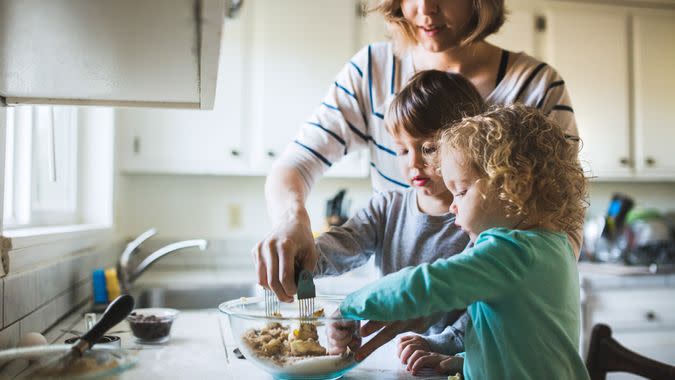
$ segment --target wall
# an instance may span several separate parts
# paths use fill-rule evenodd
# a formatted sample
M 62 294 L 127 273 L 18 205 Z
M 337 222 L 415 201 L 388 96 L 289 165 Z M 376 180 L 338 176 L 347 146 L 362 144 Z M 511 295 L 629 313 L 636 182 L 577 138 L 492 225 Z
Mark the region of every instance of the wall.
M 120 232 L 126 237 L 133 237 L 149 227 L 156 227 L 162 236 L 175 238 L 240 239 L 249 239 L 254 242 L 264 237 L 272 228 L 264 204 L 264 177 L 226 177 L 151 175 L 122 176 L 122 185 L 118 224 Z M 675 211 L 675 183 L 609 183 L 595 182 L 591 185 L 589 214 L 596 215 L 605 214 L 612 192 L 619 191 L 632 196 L 639 207 L 652 207 L 662 210 Z M 352 209 L 364 206 L 371 194 L 369 179 L 338 179 L 324 178 L 317 184 L 307 203 L 314 230 L 320 230 L 323 226 L 324 200 L 331 196 L 341 188 L 348 188 L 347 196 L 352 199 Z M 241 228 L 231 228 L 228 210 L 233 204 L 241 208 Z

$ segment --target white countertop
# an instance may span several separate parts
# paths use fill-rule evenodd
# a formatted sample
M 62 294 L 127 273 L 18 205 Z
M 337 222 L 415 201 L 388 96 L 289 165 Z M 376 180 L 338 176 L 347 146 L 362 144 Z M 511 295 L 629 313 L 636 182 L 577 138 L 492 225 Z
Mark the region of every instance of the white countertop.
M 115 334 L 122 338 L 122 346 L 137 353 L 139 360 L 135 366 L 116 377 L 121 380 L 170 379 L 221 379 L 272 380 L 271 376 L 254 366 L 250 361 L 236 358 L 232 351 L 237 345 L 231 333 L 227 317 L 214 309 L 182 311 L 173 324 L 170 341 L 160 345 L 142 345 L 134 342 L 127 323 L 123 322 L 110 330 L 126 332 Z M 405 371 L 395 354 L 395 342 L 390 342 L 344 376 L 344 380 L 380 380 L 447 379 L 447 376 L 424 377 L 413 376 Z M 82 329 L 84 322 L 80 322 L 74 329 Z

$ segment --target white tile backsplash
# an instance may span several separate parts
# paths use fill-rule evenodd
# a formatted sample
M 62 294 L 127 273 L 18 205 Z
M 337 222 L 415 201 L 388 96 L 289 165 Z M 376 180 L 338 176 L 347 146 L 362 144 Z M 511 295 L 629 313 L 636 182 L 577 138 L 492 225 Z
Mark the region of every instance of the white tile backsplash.
M 33 331 L 42 332 L 67 315 L 74 309 L 87 301 L 91 296 L 91 274 L 94 268 L 112 265 L 118 254 L 118 245 L 113 245 L 79 252 L 71 255 L 65 255 L 60 261 L 46 263 L 21 272 L 11 272 L 7 277 L 0 279 L 0 286 L 3 296 L 0 306 L 2 324 L 5 328 L 0 330 L 0 349 L 15 346 L 21 334 Z
M 20 338 L 21 334 L 19 322 L 7 327 L 0 331 L 0 349 L 14 347 L 16 346 Z
M 88 299 L 91 293 L 91 285 L 88 278 L 77 284 L 72 288 L 31 313 L 19 321 L 23 335 L 29 332 L 42 332 L 59 320 L 62 316 L 66 315 L 69 311 L 78 306 Z

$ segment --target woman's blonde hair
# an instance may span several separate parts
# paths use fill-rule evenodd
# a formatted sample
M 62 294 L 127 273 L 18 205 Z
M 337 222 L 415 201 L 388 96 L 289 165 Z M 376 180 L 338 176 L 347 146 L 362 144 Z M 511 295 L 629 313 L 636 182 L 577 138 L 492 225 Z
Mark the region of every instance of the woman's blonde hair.
M 468 26 L 468 31 L 461 41 L 459 46 L 465 46 L 477 41 L 481 41 L 490 35 L 497 32 L 504 23 L 506 13 L 504 5 L 504 0 L 472 0 L 472 7 L 473 11 L 471 19 Z M 383 15 L 388 29 L 392 35 L 397 53 L 402 54 L 406 52 L 410 47 L 417 45 L 417 41 L 415 35 L 415 28 L 404 17 L 400 6 L 401 0 L 379 0 L 367 11 L 376 11 Z
M 460 74 L 436 70 L 427 70 L 416 73 L 394 99 L 388 108 L 384 118 L 385 127 L 390 134 L 397 137 L 402 131 L 415 138 L 435 137 L 446 125 L 460 121 L 463 117 L 476 115 L 486 110 L 486 104 L 480 94 L 472 83 Z
M 587 180 L 578 159 L 578 143 L 566 137 L 562 128 L 535 108 L 519 105 L 494 106 L 482 115 L 466 118 L 446 129 L 440 134 L 438 155 L 446 154 L 450 150 L 460 152 L 469 165 L 488 181 L 488 189 L 496 191 L 499 199 L 506 203 L 507 215 L 524 217 L 533 216 L 542 224 L 553 224 L 568 233 L 581 229 L 586 206 Z

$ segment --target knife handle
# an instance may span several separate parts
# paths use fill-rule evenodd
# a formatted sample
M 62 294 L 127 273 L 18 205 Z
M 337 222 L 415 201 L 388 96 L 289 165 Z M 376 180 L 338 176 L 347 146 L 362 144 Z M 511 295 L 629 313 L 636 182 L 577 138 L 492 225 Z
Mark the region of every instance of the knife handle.
M 125 294 L 118 297 L 110 303 L 97 323 L 79 339 L 81 341 L 85 341 L 88 346 L 85 350 L 92 346 L 111 328 L 120 322 L 130 314 L 134 307 L 134 301 L 133 297 L 127 294 Z

